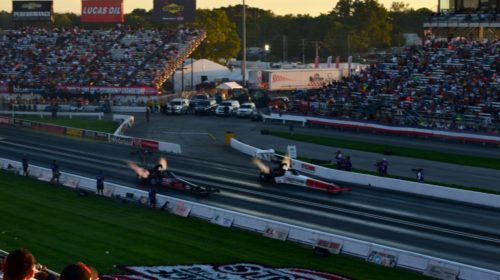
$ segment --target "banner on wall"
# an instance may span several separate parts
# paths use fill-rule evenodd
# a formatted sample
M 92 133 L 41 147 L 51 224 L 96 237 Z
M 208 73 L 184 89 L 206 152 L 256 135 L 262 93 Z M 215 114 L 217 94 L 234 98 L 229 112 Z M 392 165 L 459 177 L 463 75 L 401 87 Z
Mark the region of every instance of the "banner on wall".
M 81 22 L 86 23 L 124 23 L 123 0 L 82 0 Z
M 35 1 L 27 0 L 13 0 L 12 17 L 13 21 L 52 21 L 53 17 L 53 0 L 39 0 Z

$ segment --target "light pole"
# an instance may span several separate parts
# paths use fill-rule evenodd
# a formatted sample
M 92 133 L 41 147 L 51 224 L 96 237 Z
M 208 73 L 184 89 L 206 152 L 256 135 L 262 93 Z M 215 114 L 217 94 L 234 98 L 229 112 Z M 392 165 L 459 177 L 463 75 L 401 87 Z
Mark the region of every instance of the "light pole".
M 245 0 L 243 0 L 243 30 L 242 34 L 243 38 L 243 52 L 242 71 L 242 81 L 243 85 L 241 86 L 245 87 L 246 85 L 246 11 Z

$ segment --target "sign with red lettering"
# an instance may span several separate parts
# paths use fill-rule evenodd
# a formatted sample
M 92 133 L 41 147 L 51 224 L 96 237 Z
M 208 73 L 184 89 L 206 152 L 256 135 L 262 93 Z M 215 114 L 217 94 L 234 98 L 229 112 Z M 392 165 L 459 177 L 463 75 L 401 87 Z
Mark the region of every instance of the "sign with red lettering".
M 81 22 L 88 23 L 124 23 L 123 0 L 82 0 Z

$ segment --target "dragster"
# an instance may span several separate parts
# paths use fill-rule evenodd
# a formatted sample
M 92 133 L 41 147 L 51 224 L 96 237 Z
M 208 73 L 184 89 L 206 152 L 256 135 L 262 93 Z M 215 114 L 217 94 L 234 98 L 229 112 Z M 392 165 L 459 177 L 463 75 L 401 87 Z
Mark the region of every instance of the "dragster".
M 284 161 L 279 167 L 272 169 L 267 166 L 258 159 L 254 158 L 253 162 L 259 167 L 261 171 L 259 177 L 262 182 L 278 184 L 287 184 L 292 185 L 325 191 L 330 194 L 337 194 L 341 193 L 345 191 L 350 191 L 353 189 L 349 187 L 342 187 L 330 182 L 327 182 L 306 176 L 298 172 L 297 170 L 289 168 L 290 164 L 289 158 L 285 157 Z
M 213 193 L 218 193 L 220 190 L 211 186 L 199 185 L 179 177 L 173 172 L 167 169 L 167 160 L 164 158 L 160 158 L 159 163 L 151 168 L 143 168 L 131 161 L 127 161 L 127 165 L 136 172 L 136 175 L 139 185 L 145 187 L 149 186 L 160 187 L 186 192 L 199 196 L 209 196 Z M 140 151 L 139 153 L 144 160 L 148 152 Z

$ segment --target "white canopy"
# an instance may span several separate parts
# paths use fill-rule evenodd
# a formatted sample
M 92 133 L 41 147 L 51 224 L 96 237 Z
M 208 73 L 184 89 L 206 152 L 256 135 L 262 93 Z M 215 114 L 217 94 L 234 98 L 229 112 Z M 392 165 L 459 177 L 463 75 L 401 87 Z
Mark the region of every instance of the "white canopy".
M 217 85 L 217 89 L 227 90 L 238 89 L 242 89 L 243 87 L 237 83 L 235 82 L 226 82 L 224 83 L 223 83 L 218 86 Z

